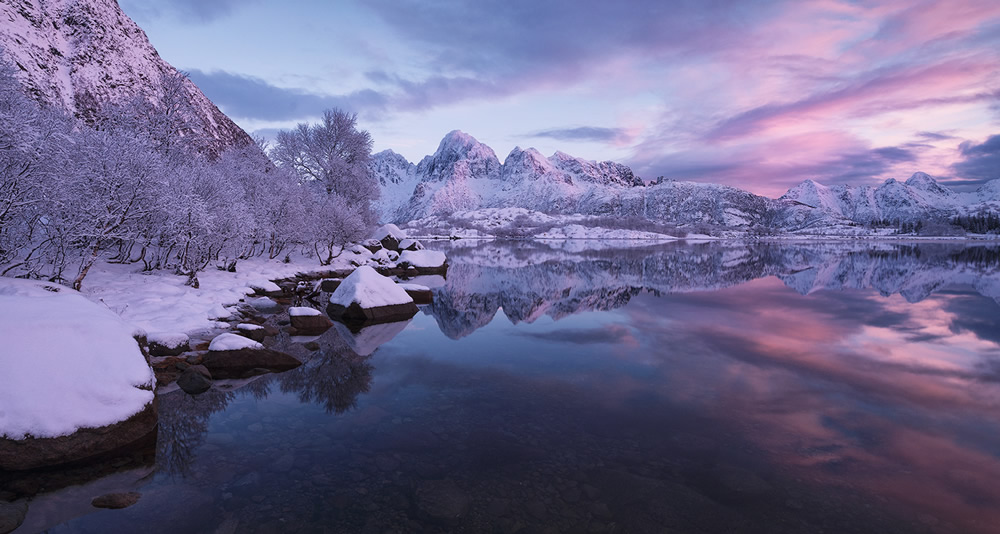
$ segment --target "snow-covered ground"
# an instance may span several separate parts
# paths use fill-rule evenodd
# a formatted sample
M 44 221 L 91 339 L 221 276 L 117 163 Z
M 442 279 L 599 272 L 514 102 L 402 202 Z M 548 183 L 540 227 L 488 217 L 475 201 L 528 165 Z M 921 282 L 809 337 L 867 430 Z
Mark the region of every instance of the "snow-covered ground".
M 140 272 L 141 265 L 131 265 L 100 263 L 93 268 L 84 283 L 82 292 L 94 301 L 100 302 L 129 322 L 151 333 L 170 332 L 192 333 L 230 326 L 224 321 L 232 317 L 236 306 L 257 288 L 271 292 L 277 287 L 270 281 L 291 277 L 301 272 L 350 268 L 350 260 L 357 255 L 346 251 L 328 267 L 321 267 L 315 259 L 292 256 L 292 263 L 260 258 L 239 261 L 235 273 L 210 268 L 199 274 L 200 289 L 195 289 L 185 285 L 186 277 L 174 275 L 167 271 Z
M 153 375 L 133 335 L 139 332 L 112 312 L 70 289 L 49 283 L 0 278 L 0 336 L 3 346 L 0 356 L 0 436 L 18 440 L 27 437 L 55 437 L 68 435 L 81 428 L 101 427 L 124 420 L 142 411 L 153 399 Z

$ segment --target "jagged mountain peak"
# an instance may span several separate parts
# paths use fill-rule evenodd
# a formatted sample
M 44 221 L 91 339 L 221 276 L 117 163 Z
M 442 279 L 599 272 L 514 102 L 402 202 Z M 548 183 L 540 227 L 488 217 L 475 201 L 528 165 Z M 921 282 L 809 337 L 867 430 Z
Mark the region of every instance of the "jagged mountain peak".
M 85 121 L 92 119 L 100 107 L 107 103 L 121 103 L 141 94 L 155 104 L 164 94 L 163 80 L 177 75 L 177 70 L 160 57 L 141 28 L 120 9 L 116 0 L 6 0 L 0 3 L 0 50 L 5 60 L 14 65 L 27 94 L 42 104 L 62 108 L 74 116 Z M 205 143 L 204 152 L 216 154 L 231 146 L 245 146 L 253 143 L 251 137 L 223 114 L 190 80 L 185 80 L 184 89 L 192 108 L 192 122 L 198 125 Z
M 458 130 L 453 130 L 443 138 L 434 154 L 426 157 L 418 164 L 418 172 L 432 180 L 443 180 L 453 177 L 463 177 L 482 176 L 492 178 L 499 178 L 501 165 L 494 151 L 486 145 L 480 142 L 470 135 Z

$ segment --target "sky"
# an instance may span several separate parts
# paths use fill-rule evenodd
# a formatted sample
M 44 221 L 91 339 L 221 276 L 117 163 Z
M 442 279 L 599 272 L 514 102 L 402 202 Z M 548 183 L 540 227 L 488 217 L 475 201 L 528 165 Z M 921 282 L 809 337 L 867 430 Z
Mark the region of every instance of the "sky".
M 776 197 L 807 178 L 826 184 L 874 184 L 924 171 L 959 189 L 971 189 L 1000 175 L 1000 2 L 993 0 L 780 1 L 638 0 L 628 2 L 515 0 L 448 1 L 444 0 L 120 0 L 121 7 L 145 30 L 162 57 L 189 75 L 208 97 L 248 132 L 270 137 L 278 130 L 317 120 L 325 108 L 336 107 L 358 113 L 360 126 L 372 132 L 376 151 L 391 149 L 415 162 L 435 150 L 443 135 L 458 128 L 492 147 L 502 161 L 513 147 L 534 147 L 549 155 L 558 149 L 583 158 L 624 162 L 642 177 L 717 182 Z

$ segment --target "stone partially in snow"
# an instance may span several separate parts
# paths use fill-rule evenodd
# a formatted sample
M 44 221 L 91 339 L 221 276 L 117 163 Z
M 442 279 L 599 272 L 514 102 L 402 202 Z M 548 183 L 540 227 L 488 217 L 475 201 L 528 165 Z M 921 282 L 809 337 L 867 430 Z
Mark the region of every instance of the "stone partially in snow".
M 386 224 L 381 227 L 373 234 L 372 238 L 378 240 L 384 249 L 395 250 L 399 250 L 399 243 L 407 236 L 395 224 Z
M 444 267 L 447 261 L 447 257 L 443 252 L 431 250 L 404 250 L 400 255 L 398 262 L 400 265 L 404 264 L 415 267 L 419 269 L 436 269 Z
M 186 334 L 180 333 L 154 333 L 148 335 L 147 339 L 150 355 L 159 357 L 164 356 L 175 356 L 190 350 L 189 342 L 189 338 Z
M 152 388 L 154 377 L 132 333 L 136 330 L 105 307 L 92 302 L 77 292 L 54 284 L 0 278 L 0 337 L 4 343 L 0 355 L 0 469 L 24 469 L 80 460 L 128 445 L 145 436 L 155 427 L 156 419 Z
M 406 291 L 390 279 L 381 275 L 369 266 L 361 266 L 347 277 L 331 295 L 328 311 L 332 317 L 347 321 L 360 321 L 383 322 L 406 319 L 413 316 L 417 311 L 416 305 Z
M 252 298 L 247 300 L 248 304 L 257 310 L 263 312 L 269 312 L 276 311 L 280 306 L 278 303 L 271 299 L 266 297 L 261 297 L 257 298 Z
M 332 321 L 325 316 L 321 311 L 308 307 L 293 307 L 289 309 L 289 314 L 291 325 L 294 330 L 294 335 L 318 335 L 324 332 L 333 325 Z
M 241 323 L 236 327 L 239 334 L 243 336 L 258 342 L 262 342 L 267 334 L 266 329 L 263 327 L 255 324 Z
M 399 244 L 399 250 L 423 250 L 425 247 L 418 241 L 414 239 L 403 239 Z
M 209 348 L 209 352 L 220 351 L 230 351 L 246 349 L 250 349 L 254 350 L 263 348 L 262 344 L 246 337 L 230 333 L 224 333 L 215 337 L 210 343 Z
M 381 265 L 385 265 L 390 264 L 392 260 L 388 250 L 383 248 L 379 250 L 373 254 L 369 261 Z
M 269 280 L 257 280 L 249 283 L 248 286 L 257 293 L 262 294 L 281 294 L 282 292 L 281 288 L 276 284 Z
M 416 304 L 427 304 L 431 303 L 433 299 L 433 295 L 431 291 L 427 286 L 410 283 L 401 283 L 397 284 L 404 289 L 413 299 Z

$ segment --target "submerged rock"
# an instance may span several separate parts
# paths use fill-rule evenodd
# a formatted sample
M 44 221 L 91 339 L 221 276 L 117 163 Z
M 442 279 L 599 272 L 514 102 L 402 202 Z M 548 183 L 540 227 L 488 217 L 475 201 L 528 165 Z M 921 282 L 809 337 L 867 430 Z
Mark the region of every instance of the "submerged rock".
M 472 502 L 471 496 L 454 482 L 450 480 L 434 480 L 424 482 L 416 489 L 416 502 L 421 512 L 426 515 L 429 519 L 451 525 L 457 524 L 459 520 L 467 514 Z
M 0 534 L 7 534 L 17 529 L 24 521 L 28 508 L 27 503 L 23 501 L 15 503 L 0 501 Z
M 126 492 L 122 493 L 112 493 L 93 498 L 91 505 L 97 508 L 116 509 L 120 509 L 128 507 L 136 503 L 141 498 L 141 494 L 136 492 Z
M 194 395 L 202 393 L 210 389 L 212 385 L 212 381 L 210 377 L 206 377 L 200 370 L 203 369 L 208 370 L 202 365 L 187 367 L 177 381 L 178 386 L 187 393 Z

